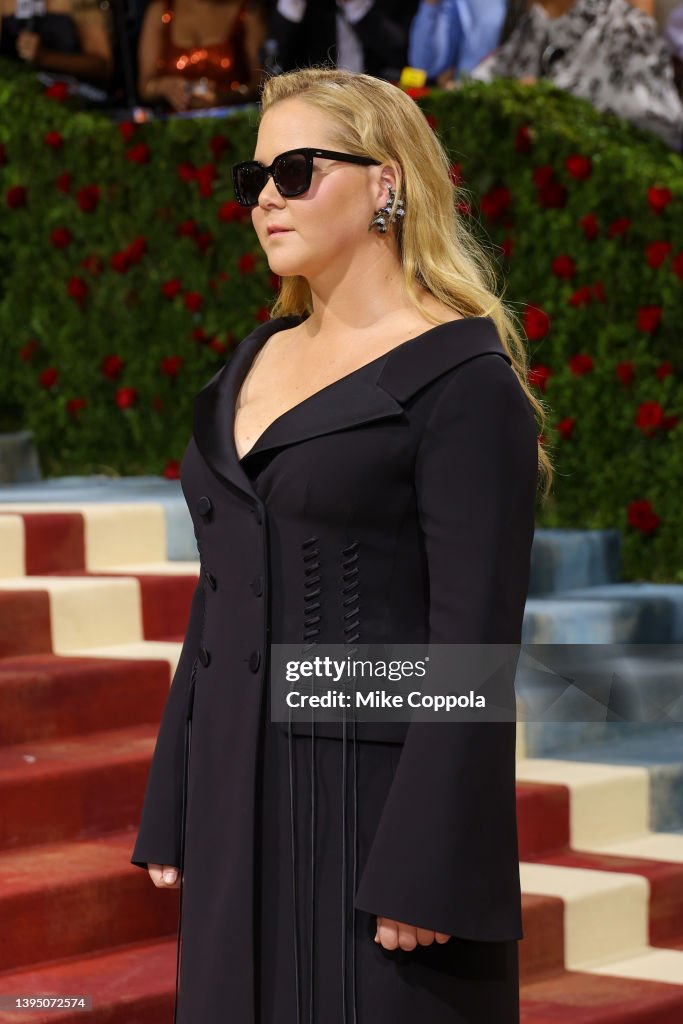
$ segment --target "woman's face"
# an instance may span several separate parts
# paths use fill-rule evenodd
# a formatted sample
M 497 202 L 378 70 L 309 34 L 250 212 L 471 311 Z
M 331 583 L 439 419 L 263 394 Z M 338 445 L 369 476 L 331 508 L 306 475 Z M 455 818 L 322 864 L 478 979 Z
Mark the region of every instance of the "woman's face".
M 367 230 L 376 209 L 381 167 L 377 165 L 366 166 L 315 157 L 310 190 L 300 196 L 288 199 L 279 194 L 271 176 L 267 181 L 252 212 L 252 221 L 260 243 L 267 256 L 270 269 L 280 276 L 302 275 L 310 281 L 321 275 L 328 277 L 331 267 L 341 273 L 361 246 L 374 244 L 374 233 Z M 328 135 L 325 115 L 301 99 L 291 98 L 277 103 L 264 114 L 260 124 L 254 158 L 268 167 L 281 152 L 299 147 L 326 148 L 346 152 L 347 148 L 334 142 Z M 268 235 L 269 224 L 290 229 L 284 233 Z M 385 174 L 394 182 L 390 167 Z

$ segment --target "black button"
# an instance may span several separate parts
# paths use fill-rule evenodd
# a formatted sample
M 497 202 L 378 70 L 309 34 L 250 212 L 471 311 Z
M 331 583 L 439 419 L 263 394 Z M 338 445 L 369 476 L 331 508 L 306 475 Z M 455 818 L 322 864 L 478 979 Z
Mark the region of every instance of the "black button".
M 209 518 L 213 508 L 211 500 L 208 496 L 201 496 L 197 503 L 197 510 L 200 516 L 204 518 Z
M 261 524 L 262 520 L 262 515 L 260 509 L 257 507 L 253 507 L 252 512 L 258 524 Z
M 260 596 L 263 592 L 263 576 L 257 576 L 252 580 L 250 585 L 253 592 L 255 596 Z
M 215 591 L 217 586 L 217 582 L 216 578 L 212 573 L 207 570 L 205 574 L 206 579 L 211 589 Z
M 199 659 L 201 663 L 204 667 L 208 666 L 210 662 L 210 652 L 203 646 L 199 648 Z
M 251 652 L 249 659 L 249 666 L 252 672 L 257 672 L 261 662 L 261 654 L 260 650 L 255 650 Z

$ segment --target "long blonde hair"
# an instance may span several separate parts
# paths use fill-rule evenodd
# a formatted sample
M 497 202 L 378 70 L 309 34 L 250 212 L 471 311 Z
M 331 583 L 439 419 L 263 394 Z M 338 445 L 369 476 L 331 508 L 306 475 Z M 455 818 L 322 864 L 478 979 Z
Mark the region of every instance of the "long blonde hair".
M 396 194 L 390 218 L 399 198 L 403 198 L 406 214 L 393 222 L 408 298 L 429 322 L 438 323 L 421 302 L 415 283 L 462 316 L 486 316 L 492 319 L 520 383 L 536 415 L 539 434 L 543 431 L 546 417 L 544 404 L 531 390 L 527 382 L 528 354 L 511 312 L 496 293 L 497 283 L 494 265 L 459 213 L 460 190 L 451 177 L 451 160 L 417 104 L 404 91 L 386 81 L 365 74 L 330 67 L 312 66 L 265 78 L 262 88 L 259 119 L 277 102 L 297 96 L 328 116 L 330 143 L 346 152 L 370 156 L 394 167 L 396 174 Z M 271 317 L 308 314 L 313 311 L 310 287 L 303 275 L 283 276 L 280 290 L 271 310 Z M 539 478 L 545 498 L 552 484 L 553 465 L 540 440 L 538 444 Z

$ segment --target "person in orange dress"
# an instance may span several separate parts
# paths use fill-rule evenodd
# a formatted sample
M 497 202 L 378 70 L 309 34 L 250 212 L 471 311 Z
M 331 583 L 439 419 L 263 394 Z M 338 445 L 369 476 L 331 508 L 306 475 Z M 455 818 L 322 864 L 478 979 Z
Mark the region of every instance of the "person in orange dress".
M 138 46 L 138 91 L 142 102 L 164 99 L 174 111 L 252 101 L 256 98 L 261 76 L 259 52 L 265 38 L 266 28 L 259 6 L 248 0 L 151 0 L 144 17 Z

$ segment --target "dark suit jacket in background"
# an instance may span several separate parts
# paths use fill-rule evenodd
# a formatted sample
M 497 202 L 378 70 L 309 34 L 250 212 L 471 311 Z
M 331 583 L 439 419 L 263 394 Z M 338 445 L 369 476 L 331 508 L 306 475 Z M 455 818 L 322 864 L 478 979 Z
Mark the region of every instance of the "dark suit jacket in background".
M 365 72 L 375 77 L 398 80 L 402 69 L 407 63 L 409 28 L 418 6 L 416 0 L 376 0 L 372 9 L 359 21 L 351 26 L 363 44 Z M 301 23 L 291 22 L 274 10 L 270 19 L 269 37 L 278 39 L 278 62 L 284 71 L 313 64 L 328 63 L 337 64 L 336 23 L 337 6 L 335 0 L 309 0 Z

